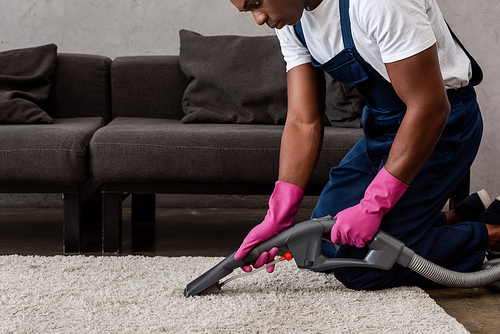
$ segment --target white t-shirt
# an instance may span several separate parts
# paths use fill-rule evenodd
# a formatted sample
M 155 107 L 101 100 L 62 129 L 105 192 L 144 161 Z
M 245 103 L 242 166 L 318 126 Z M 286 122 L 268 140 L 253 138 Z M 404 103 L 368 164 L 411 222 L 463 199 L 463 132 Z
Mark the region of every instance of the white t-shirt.
M 351 0 L 349 9 L 352 35 L 356 48 L 363 59 L 373 66 L 386 80 L 390 82 L 384 63 L 390 63 L 410 57 L 429 48 L 436 43 L 440 62 L 440 66 L 446 88 L 459 88 L 467 85 L 472 74 L 470 60 L 451 35 L 435 0 Z M 340 20 L 339 5 L 339 0 L 323 0 L 319 6 L 311 11 L 304 11 L 301 20 L 305 40 L 308 48 L 304 47 L 295 34 L 293 26 L 286 26 L 276 31 L 287 66 L 287 71 L 297 66 L 311 61 L 311 56 L 317 61 L 322 64 L 328 61 L 344 49 Z

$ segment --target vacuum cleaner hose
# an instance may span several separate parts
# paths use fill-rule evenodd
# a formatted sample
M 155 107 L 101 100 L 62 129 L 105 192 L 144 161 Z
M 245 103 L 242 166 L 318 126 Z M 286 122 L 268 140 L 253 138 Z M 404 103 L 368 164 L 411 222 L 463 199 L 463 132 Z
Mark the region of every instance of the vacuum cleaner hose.
M 460 288 L 470 288 L 490 285 L 500 280 L 500 265 L 494 265 L 488 268 L 479 271 L 466 273 L 453 271 L 442 267 L 416 254 L 415 253 L 407 267 L 417 273 L 433 281 L 445 286 Z

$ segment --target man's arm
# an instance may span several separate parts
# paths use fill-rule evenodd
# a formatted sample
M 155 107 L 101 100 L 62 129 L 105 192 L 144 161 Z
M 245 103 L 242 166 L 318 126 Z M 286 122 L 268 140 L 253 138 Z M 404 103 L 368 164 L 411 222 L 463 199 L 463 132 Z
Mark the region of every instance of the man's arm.
M 336 223 L 332 229 L 331 236 L 332 241 L 362 247 L 373 237 L 379 228 L 383 216 L 396 205 L 407 189 L 409 184 L 419 172 L 431 154 L 445 126 L 450 111 L 450 107 L 440 69 L 436 47 L 434 46 L 424 51 L 406 59 L 386 65 L 393 87 L 406 106 L 407 110 L 393 143 L 386 164 L 375 177 L 368 187 L 363 198 L 359 204 L 339 212 L 335 217 Z
M 298 211 L 303 198 L 305 188 L 313 172 L 317 162 L 323 139 L 323 126 L 325 91 L 325 83 L 324 74 L 309 63 L 298 66 L 290 70 L 287 75 L 288 95 L 288 112 L 281 143 L 279 177 L 269 201 L 269 210 L 263 222 L 253 228 L 245 238 L 235 255 L 236 260 L 242 259 L 256 245 L 287 229 L 292 223 Z M 253 267 L 257 268 L 273 260 L 277 252 L 277 248 L 267 252 L 263 252 Z M 243 271 L 250 271 L 252 267 L 244 266 Z M 274 269 L 271 265 L 269 272 Z
M 397 62 L 385 64 L 392 84 L 397 94 L 406 105 L 407 110 L 394 141 L 385 167 L 388 172 L 401 181 L 408 184 L 413 180 L 428 159 L 441 135 L 450 112 L 450 106 L 439 66 L 439 60 L 436 45 L 414 56 Z
M 280 157 L 279 180 L 297 185 L 304 190 L 317 163 L 323 139 L 325 88 L 324 73 L 309 63 L 292 68 L 287 74 L 288 104 L 288 110 L 286 122 L 282 137 Z

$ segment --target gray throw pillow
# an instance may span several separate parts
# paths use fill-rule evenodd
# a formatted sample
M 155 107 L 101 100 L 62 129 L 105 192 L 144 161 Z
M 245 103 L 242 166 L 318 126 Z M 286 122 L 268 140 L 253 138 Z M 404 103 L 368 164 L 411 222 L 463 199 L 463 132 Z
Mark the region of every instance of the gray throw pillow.
M 43 46 L 0 52 L 0 124 L 20 124 L 43 123 L 53 123 L 52 118 L 39 106 L 48 99 L 51 87 L 51 78 L 55 70 L 57 53 L 57 46 L 53 44 Z
M 287 107 L 286 76 L 286 69 L 284 60 L 281 54 L 279 42 L 276 36 L 249 37 L 237 36 L 205 36 L 186 30 L 180 30 L 180 50 L 179 61 L 181 69 L 190 81 L 183 97 L 183 107 L 185 115 L 182 122 L 244 123 L 283 124 L 285 120 Z

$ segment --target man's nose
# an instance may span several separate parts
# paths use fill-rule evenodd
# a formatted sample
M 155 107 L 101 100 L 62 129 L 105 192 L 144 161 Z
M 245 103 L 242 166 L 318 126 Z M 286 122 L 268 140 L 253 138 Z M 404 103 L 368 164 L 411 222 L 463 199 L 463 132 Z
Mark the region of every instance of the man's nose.
M 267 20 L 267 16 L 265 13 L 258 11 L 253 11 L 252 14 L 256 23 L 259 25 L 263 25 Z

